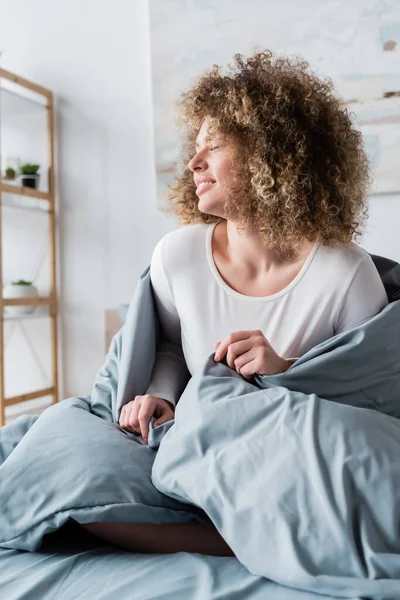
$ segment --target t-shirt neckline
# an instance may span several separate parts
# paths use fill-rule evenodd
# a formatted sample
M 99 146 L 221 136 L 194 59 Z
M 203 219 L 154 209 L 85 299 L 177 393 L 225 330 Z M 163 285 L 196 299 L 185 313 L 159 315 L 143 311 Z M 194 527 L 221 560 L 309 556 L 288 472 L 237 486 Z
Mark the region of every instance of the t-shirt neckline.
M 296 277 L 284 288 L 278 292 L 267 296 L 249 296 L 236 291 L 227 284 L 219 273 L 214 260 L 212 252 L 212 235 L 216 226 L 220 221 L 210 224 L 207 229 L 206 240 L 206 252 L 208 264 L 211 271 L 219 286 L 223 288 L 228 294 L 246 301 L 255 302 L 259 301 L 264 302 L 272 301 L 285 295 L 295 287 L 304 276 L 312 262 L 320 246 L 320 242 L 315 243 L 303 265 Z

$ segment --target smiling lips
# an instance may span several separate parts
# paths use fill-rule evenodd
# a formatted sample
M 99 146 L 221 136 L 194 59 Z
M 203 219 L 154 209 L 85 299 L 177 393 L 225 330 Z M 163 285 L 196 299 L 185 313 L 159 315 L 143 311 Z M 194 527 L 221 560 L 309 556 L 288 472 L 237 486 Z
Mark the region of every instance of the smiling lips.
M 197 185 L 196 193 L 198 196 L 200 195 L 211 187 L 215 183 L 217 183 L 213 180 L 206 180 L 199 182 Z

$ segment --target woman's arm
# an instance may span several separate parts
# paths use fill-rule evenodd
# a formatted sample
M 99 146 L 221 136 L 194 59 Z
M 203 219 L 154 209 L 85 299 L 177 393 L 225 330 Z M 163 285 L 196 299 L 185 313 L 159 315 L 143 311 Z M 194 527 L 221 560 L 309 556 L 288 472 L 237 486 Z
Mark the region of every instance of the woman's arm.
M 186 364 L 181 343 L 181 326 L 179 317 L 164 268 L 162 251 L 163 245 L 162 238 L 155 247 L 151 261 L 150 274 L 158 317 L 160 322 L 160 337 L 150 385 L 145 393 L 168 400 L 174 407 L 183 392 L 191 376 Z
M 367 253 L 360 262 L 348 286 L 339 309 L 334 329 L 335 335 L 355 326 L 377 314 L 388 304 L 388 298 L 380 276 L 370 256 Z
M 164 338 L 160 334 L 160 340 L 157 349 L 156 358 L 152 374 L 151 381 L 146 393 L 167 400 L 174 408 L 182 394 L 190 378 L 190 374 L 187 368 L 183 354 L 181 345 Z

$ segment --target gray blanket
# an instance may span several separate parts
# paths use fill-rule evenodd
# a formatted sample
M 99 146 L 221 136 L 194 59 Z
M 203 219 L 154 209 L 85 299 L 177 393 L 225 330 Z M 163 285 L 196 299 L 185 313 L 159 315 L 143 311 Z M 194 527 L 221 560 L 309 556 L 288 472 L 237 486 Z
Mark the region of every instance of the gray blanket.
M 0 547 L 35 551 L 45 535 L 72 519 L 82 521 L 179 522 L 193 520 L 216 526 L 248 571 L 297 589 L 340 597 L 400 598 L 400 541 L 398 519 L 400 504 L 400 346 L 400 302 L 394 302 L 373 319 L 314 348 L 285 373 L 278 376 L 257 376 L 250 383 L 222 362 L 215 363 L 211 354 L 199 371 L 194 374 L 177 405 L 175 419 L 154 430 L 151 423 L 148 447 L 139 436 L 124 433 L 117 424 L 121 406 L 146 390 L 150 379 L 160 332 L 147 268 L 138 283 L 125 326 L 113 341 L 103 369 L 98 373 L 91 397 L 71 398 L 47 410 L 37 419 L 23 418 L 0 431 Z

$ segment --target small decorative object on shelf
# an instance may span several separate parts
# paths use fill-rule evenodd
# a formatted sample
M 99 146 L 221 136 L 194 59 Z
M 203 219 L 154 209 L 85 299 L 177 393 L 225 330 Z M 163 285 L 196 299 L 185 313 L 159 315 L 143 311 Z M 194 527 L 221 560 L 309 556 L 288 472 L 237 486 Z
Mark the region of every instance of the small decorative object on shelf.
M 38 290 L 31 282 L 23 280 L 19 280 L 4 285 L 3 290 L 3 298 L 7 299 L 14 298 L 31 298 L 39 296 Z M 35 306 L 7 306 L 3 309 L 10 315 L 17 316 L 22 316 L 30 314 L 35 310 Z
M 41 165 L 37 165 L 28 163 L 21 166 L 19 170 L 21 171 L 19 176 L 21 181 L 21 185 L 27 187 L 38 189 L 39 187 L 39 182 L 40 176 L 38 173 Z
M 7 167 L 5 170 L 5 180 L 10 180 L 12 181 L 16 179 L 16 170 L 12 167 Z

